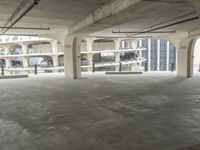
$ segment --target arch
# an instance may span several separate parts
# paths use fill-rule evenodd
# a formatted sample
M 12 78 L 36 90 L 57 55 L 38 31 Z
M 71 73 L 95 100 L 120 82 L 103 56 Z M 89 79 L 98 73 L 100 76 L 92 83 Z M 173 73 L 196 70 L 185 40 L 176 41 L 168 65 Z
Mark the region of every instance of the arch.
M 31 56 L 33 57 L 29 57 L 29 60 L 30 66 L 39 65 L 41 67 L 52 67 L 53 65 L 53 58 L 50 56 Z
M 11 45 L 13 46 L 9 47 L 9 54 L 13 55 L 14 54 L 22 54 L 23 53 L 22 50 L 22 46 L 18 44 L 14 44 L 16 45 Z
M 52 53 L 52 46 L 50 41 L 34 41 L 30 43 L 28 43 L 27 48 L 28 48 L 28 52 L 29 54 L 36 53 Z
M 6 50 L 4 46 L 0 45 L 0 55 L 5 55 L 6 54 Z

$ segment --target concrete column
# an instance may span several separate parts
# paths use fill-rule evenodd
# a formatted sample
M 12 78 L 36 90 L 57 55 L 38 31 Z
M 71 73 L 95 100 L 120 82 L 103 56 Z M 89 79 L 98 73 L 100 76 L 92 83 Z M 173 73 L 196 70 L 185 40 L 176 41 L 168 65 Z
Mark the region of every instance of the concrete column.
M 165 70 L 169 71 L 169 55 L 170 43 L 171 42 L 167 41 L 167 55 L 166 59 L 167 67 L 166 65 L 167 69 Z
M 196 40 L 187 38 L 186 38 L 182 40 L 179 45 L 177 52 L 177 75 L 180 76 L 184 77 L 188 77 L 188 78 L 193 76 L 193 58 L 194 48 Z
M 151 71 L 151 39 L 148 39 L 148 71 Z
M 115 39 L 114 41 L 115 45 L 115 49 L 118 50 L 120 49 L 120 45 L 121 39 Z
M 53 59 L 53 65 L 54 67 L 58 67 L 58 56 L 57 55 L 52 57 Z
M 28 45 L 24 43 L 21 44 L 23 54 L 28 54 L 28 46 L 27 48 Z
M 116 39 L 114 40 L 115 44 L 115 49 L 118 50 L 120 49 L 120 45 L 121 39 L 117 38 L 119 39 Z M 118 52 L 114 53 L 114 55 L 116 64 L 117 63 L 121 62 L 120 61 L 120 54 L 121 53 Z M 115 71 L 119 71 L 119 66 L 115 66 Z
M 12 67 L 11 60 L 12 59 L 6 58 L 5 61 L 6 68 Z
M 29 57 L 23 57 L 23 66 L 24 68 L 28 68 L 29 67 L 28 58 Z
M 92 66 L 93 62 L 93 54 L 89 53 L 88 55 L 87 53 L 87 56 L 89 64 L 90 65 Z
M 157 43 L 157 71 L 160 71 L 160 40 L 158 40 Z
M 120 60 L 120 52 L 116 52 L 115 54 L 114 52 L 115 59 L 115 63 L 118 63 L 119 64 Z M 119 71 L 119 65 L 118 66 L 115 66 L 115 71 Z
M 139 48 L 142 48 L 142 40 L 140 40 L 139 43 Z M 143 57 L 142 56 L 142 51 L 140 49 L 139 54 L 139 58 Z M 140 67 L 142 64 L 142 62 L 140 62 Z
M 131 47 L 132 49 L 136 49 L 137 47 L 137 42 L 139 41 L 135 40 L 131 42 Z
M 87 46 L 87 50 L 88 52 L 92 52 L 93 47 L 92 46 L 94 39 L 86 39 Z
M 58 51 L 58 44 L 57 40 L 53 40 L 51 43 L 52 49 L 52 53 L 57 53 Z
M 65 67 L 64 65 L 65 70 L 65 74 L 66 78 L 75 79 L 79 79 L 81 76 L 81 58 L 80 54 L 81 38 L 78 36 L 67 36 L 65 40 L 64 49 Z
M 3 49 L 4 47 L 5 55 L 7 55 L 9 54 L 9 47 L 5 47 L 4 45 Z

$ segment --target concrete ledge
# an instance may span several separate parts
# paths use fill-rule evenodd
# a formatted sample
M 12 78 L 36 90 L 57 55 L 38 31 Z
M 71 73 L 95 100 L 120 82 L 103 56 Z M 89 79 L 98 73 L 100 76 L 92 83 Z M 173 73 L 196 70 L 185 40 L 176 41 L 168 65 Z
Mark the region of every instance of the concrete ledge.
M 108 71 L 110 72 L 105 72 L 105 74 L 143 74 L 143 72 L 131 72 L 125 71 L 121 72 L 115 71 Z
M 0 79 L 9 79 L 22 78 L 28 78 L 30 76 L 26 75 L 7 75 L 3 76 L 0 76 Z

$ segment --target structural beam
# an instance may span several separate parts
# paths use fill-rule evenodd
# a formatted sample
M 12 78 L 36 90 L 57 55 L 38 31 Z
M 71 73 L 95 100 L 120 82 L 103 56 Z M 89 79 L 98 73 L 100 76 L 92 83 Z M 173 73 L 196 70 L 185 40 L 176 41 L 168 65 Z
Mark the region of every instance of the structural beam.
M 136 8 L 143 4 L 141 2 L 144 0 L 116 0 L 114 1 L 113 1 L 109 4 L 107 4 L 96 10 L 90 14 L 84 19 L 76 24 L 70 27 L 69 28 L 69 34 L 80 33 L 91 33 L 102 30 L 108 28 L 118 25 L 128 22 L 133 19 L 133 15 L 128 16 L 124 17 L 120 17 L 123 13 L 124 15 L 131 11 L 134 13 L 135 8 Z

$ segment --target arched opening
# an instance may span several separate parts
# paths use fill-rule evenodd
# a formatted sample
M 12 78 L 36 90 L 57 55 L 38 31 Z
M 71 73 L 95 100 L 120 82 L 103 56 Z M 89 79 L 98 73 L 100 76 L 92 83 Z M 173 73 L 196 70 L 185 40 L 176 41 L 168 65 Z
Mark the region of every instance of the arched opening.
M 5 48 L 1 46 L 0 47 L 0 55 L 5 55 L 6 53 Z
M 22 50 L 22 46 L 20 45 L 14 45 L 10 47 L 9 50 L 9 54 L 12 55 L 16 55 L 23 54 Z
M 30 66 L 38 65 L 39 67 L 46 68 L 54 66 L 53 65 L 53 61 L 52 57 L 48 56 L 37 56 L 33 57 L 33 56 L 29 58 L 29 62 Z
M 27 47 L 28 47 L 28 53 L 31 54 L 41 54 L 48 53 L 52 53 L 52 46 L 50 42 L 48 41 L 40 41 L 38 42 L 33 42 L 29 43 Z

